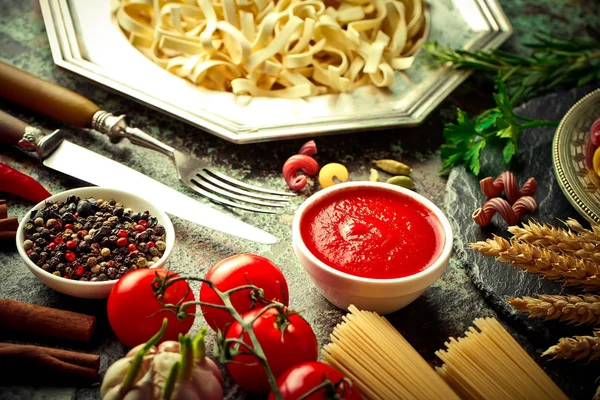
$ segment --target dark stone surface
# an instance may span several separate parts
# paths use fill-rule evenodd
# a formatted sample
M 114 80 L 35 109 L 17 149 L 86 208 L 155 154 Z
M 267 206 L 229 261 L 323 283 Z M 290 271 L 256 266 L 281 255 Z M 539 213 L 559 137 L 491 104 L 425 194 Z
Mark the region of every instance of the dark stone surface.
M 252 184 L 285 189 L 281 168 L 286 159 L 297 152 L 304 139 L 246 145 L 229 143 L 118 95 L 54 65 L 37 0 L 0 0 L 0 60 L 4 61 L 82 94 L 110 112 L 127 114 L 130 123 L 171 146 L 198 157 L 226 173 Z M 466 81 L 418 128 L 335 135 L 316 138 L 319 151 L 317 158 L 320 163 L 341 162 L 348 167 L 352 180 L 367 180 L 372 159 L 397 158 L 413 167 L 417 191 L 442 207 L 446 180 L 437 173 L 441 166 L 438 149 L 442 141 L 443 124 L 455 119 L 455 105 L 474 113 L 488 106 L 493 85 L 488 77 L 478 74 Z M 321 297 L 292 254 L 290 226 L 294 212 L 304 199 L 319 189 L 311 182 L 310 187 L 277 215 L 263 215 L 239 212 L 238 217 L 277 236 L 281 242 L 273 246 L 264 246 L 230 237 L 175 218 L 176 245 L 166 267 L 188 274 L 202 275 L 207 269 L 221 259 L 236 253 L 249 252 L 265 255 L 281 267 L 288 281 L 291 306 L 298 309 L 313 327 L 321 345 L 327 342 L 330 332 L 344 314 Z M 431 364 L 440 364 L 433 353 L 442 347 L 449 336 L 460 336 L 476 317 L 498 316 L 467 275 L 462 262 L 455 257 L 444 275 L 414 303 L 389 317 L 392 322 Z M 46 287 L 29 272 L 13 248 L 7 246 L 0 249 L 0 297 L 98 315 L 98 331 L 91 343 L 78 345 L 0 332 L 0 340 L 38 344 L 101 354 L 101 372 L 127 351 L 111 331 L 105 316 L 105 302 L 74 299 L 57 293 Z M 588 26 L 597 23 L 600 3 L 587 0 L 499 0 L 517 32 L 504 48 L 523 53 L 523 43 L 531 39 L 536 29 L 551 26 L 554 34 L 578 34 Z M 170 161 L 160 154 L 124 143 L 114 146 L 99 134 L 79 129 L 68 128 L 69 140 L 116 160 L 201 201 L 206 201 L 181 185 Z M 8 164 L 37 179 L 53 193 L 85 185 L 80 181 L 47 169 L 23 154 L 0 146 L 0 162 Z M 69 387 L 0 386 L 0 399 L 55 399 L 76 400 L 99 399 L 99 387 L 78 388 L 75 382 Z M 576 364 L 537 361 L 575 398 L 589 399 L 595 387 L 594 379 L 575 380 L 576 386 L 567 383 L 581 368 Z M 21 108 L 0 101 L 0 108 L 35 125 L 54 130 L 61 125 Z M 547 346 L 541 345 L 509 325 L 509 329 L 531 354 L 537 357 Z M 22 218 L 32 204 L 8 196 L 10 215 Z M 226 399 L 243 399 L 248 397 L 226 377 Z M 205 324 L 202 318 L 197 318 L 192 329 L 193 334 Z M 214 335 L 209 334 L 209 349 Z
M 556 282 L 541 279 L 533 274 L 524 273 L 521 269 L 498 262 L 493 258 L 483 256 L 468 248 L 467 244 L 489 238 L 494 234 L 508 238 L 507 225 L 499 215 L 495 216 L 492 224 L 482 228 L 472 221 L 471 214 L 485 202 L 485 197 L 481 192 L 478 179 L 462 168 L 455 168 L 449 176 L 446 192 L 446 211 L 455 231 L 455 254 L 462 262 L 470 278 L 497 312 L 517 329 L 525 334 L 533 346 L 545 348 L 556 343 L 559 337 L 591 334 L 592 328 L 562 324 L 555 321 L 545 322 L 535 319 L 528 319 L 525 314 L 514 310 L 506 301 L 508 297 L 532 296 L 536 294 L 551 294 L 582 293 L 578 290 L 565 287 Z M 539 222 L 560 225 L 560 221 L 572 217 L 586 225 L 585 220 L 575 211 L 561 191 L 553 172 L 551 147 L 555 128 L 544 127 L 530 130 L 523 134 L 519 143 L 521 151 L 517 157 L 513 171 L 521 185 L 528 177 L 534 177 L 538 183 L 538 190 L 534 197 L 539 201 L 539 207 L 535 212 L 527 214 L 523 219 L 533 218 Z M 533 119 L 559 120 L 575 102 L 593 89 L 588 87 L 550 95 L 530 101 L 517 109 L 516 113 Z M 561 375 L 557 381 L 576 398 L 590 392 L 584 386 L 598 375 L 597 366 L 591 365 L 586 369 L 579 367 L 576 373 L 571 370 Z M 496 176 L 505 169 L 502 160 L 487 153 L 485 157 L 483 176 Z M 551 369 L 562 363 L 554 361 L 544 363 Z

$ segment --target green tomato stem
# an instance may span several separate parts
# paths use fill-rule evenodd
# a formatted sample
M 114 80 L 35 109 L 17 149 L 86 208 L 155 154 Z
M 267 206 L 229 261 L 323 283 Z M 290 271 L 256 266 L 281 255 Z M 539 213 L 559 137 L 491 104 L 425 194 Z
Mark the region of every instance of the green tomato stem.
M 181 363 L 180 370 L 178 376 L 180 381 L 184 382 L 190 379 L 194 362 L 194 350 L 192 345 L 192 341 L 189 335 L 186 334 L 180 337 L 180 345 Z
M 166 331 L 168 320 L 164 317 L 160 330 L 151 338 L 143 346 L 135 355 L 123 381 L 120 390 L 123 395 L 127 393 L 134 386 L 145 356 L 152 346 L 158 343 Z
M 177 378 L 178 373 L 181 366 L 181 361 L 176 361 L 178 362 L 174 363 L 170 371 L 164 386 L 163 397 L 164 400 L 170 400 L 171 396 L 172 396 Z
M 194 360 L 201 362 L 204 360 L 206 353 L 206 348 L 204 339 L 207 331 L 207 327 L 203 327 L 193 340 L 192 344 L 194 356 Z
M 256 319 L 254 319 L 247 324 L 233 306 L 230 296 L 238 290 L 249 289 L 261 290 L 257 287 L 252 285 L 245 285 L 241 289 L 237 288 L 224 292 L 220 291 L 210 280 L 191 276 L 180 276 L 172 278 L 156 278 L 153 284 L 153 289 L 157 297 L 161 297 L 169 286 L 176 282 L 181 280 L 202 282 L 211 288 L 223 301 L 224 305 L 220 305 L 198 301 L 192 302 L 187 302 L 177 305 L 173 305 L 170 307 L 176 307 L 178 311 L 184 310 L 191 305 L 202 305 L 225 310 L 241 325 L 242 329 L 248 333 L 252 346 L 247 346 L 264 367 L 268 380 L 276 400 L 284 400 L 277 386 L 275 377 L 268 363 L 264 352 L 254 332 L 252 325 Z M 268 305 L 256 316 L 257 318 L 269 309 L 275 307 L 281 307 L 281 303 L 273 303 Z

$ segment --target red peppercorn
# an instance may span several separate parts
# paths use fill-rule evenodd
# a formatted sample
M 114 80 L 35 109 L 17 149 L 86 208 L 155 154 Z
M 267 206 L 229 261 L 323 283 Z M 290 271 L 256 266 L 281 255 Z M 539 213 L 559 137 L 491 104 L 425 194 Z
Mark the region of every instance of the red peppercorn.
M 118 231 L 117 236 L 120 237 L 127 237 L 128 235 L 128 234 L 127 230 L 122 229 Z
M 29 255 L 34 251 L 31 249 L 29 250 L 28 251 L 27 249 L 26 254 Z
M 73 262 L 76 258 L 76 257 L 75 253 L 71 252 L 72 251 L 67 251 L 65 254 L 65 259 L 69 262 Z
M 65 279 L 72 279 L 68 276 L 66 275 L 62 277 Z
M 140 224 L 136 224 L 138 225 L 135 225 L 134 230 L 138 232 L 142 232 L 146 229 Z
M 56 249 L 56 243 L 52 242 L 51 241 L 48 245 L 49 250 L 52 252 L 54 252 Z
M 145 220 L 141 220 L 137 223 L 140 225 L 144 227 L 145 230 L 148 226 L 148 222 Z
M 78 218 L 78 214 L 76 211 L 73 215 L 75 220 L 79 219 Z
M 65 224 L 64 227 L 65 230 L 70 229 L 68 230 L 73 230 L 74 227 L 73 224 Z
M 54 239 L 54 243 L 58 245 L 58 244 L 62 244 L 64 241 L 63 237 L 59 236 Z
M 63 223 L 62 220 L 58 219 L 57 219 L 55 223 L 54 228 L 59 229 L 61 229 L 63 227 Z
M 69 248 L 73 248 L 77 246 L 77 242 L 73 240 L 68 240 L 66 243 L 66 247 Z
M 128 243 L 126 238 L 122 237 L 119 237 L 116 242 L 117 246 L 122 247 L 126 246 L 127 244 Z
M 135 244 L 132 243 L 128 245 L 128 248 L 129 252 L 133 252 L 137 250 L 137 248 Z
M 110 268 L 110 267 L 114 267 L 115 266 L 115 262 L 112 260 L 111 260 L 107 262 L 106 265 L 106 266 Z
M 80 230 L 77 232 L 77 236 L 81 239 L 85 237 L 88 233 L 88 231 L 84 230 Z
M 83 266 L 79 265 L 80 266 L 75 267 L 74 272 L 77 276 L 79 276 L 83 275 L 84 271 L 84 270 Z
M 155 247 L 155 243 L 152 241 L 148 241 L 147 244 L 149 248 L 151 248 Z

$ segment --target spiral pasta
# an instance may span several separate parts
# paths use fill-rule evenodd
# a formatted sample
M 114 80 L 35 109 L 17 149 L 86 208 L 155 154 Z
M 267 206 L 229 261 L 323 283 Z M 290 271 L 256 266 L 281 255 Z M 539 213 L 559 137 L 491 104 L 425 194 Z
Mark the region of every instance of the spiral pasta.
M 117 21 L 131 43 L 157 64 L 176 75 L 209 89 L 247 95 L 290 98 L 302 98 L 326 93 L 345 92 L 369 83 L 379 87 L 390 87 L 394 82 L 394 70 L 403 70 L 409 68 L 428 33 L 429 19 L 424 0 L 182 0 L 178 2 L 167 0 L 119 0 L 114 10 Z
M 509 226 L 518 224 L 524 214 L 529 211 L 530 212 L 534 211 L 537 207 L 537 202 L 532 196 L 523 196 L 516 201 L 511 207 L 507 200 L 497 197 L 489 200 L 481 207 L 474 211 L 472 215 L 473 220 L 480 226 L 485 226 L 491 223 L 493 216 L 497 213 L 499 213 Z
M 509 202 L 513 203 L 522 196 L 532 196 L 537 190 L 537 183 L 535 178 L 529 178 L 521 188 L 520 190 L 513 172 L 507 171 L 499 175 L 495 180 L 491 177 L 484 178 L 480 182 L 480 188 L 485 196 L 491 198 L 499 196 L 504 191 Z

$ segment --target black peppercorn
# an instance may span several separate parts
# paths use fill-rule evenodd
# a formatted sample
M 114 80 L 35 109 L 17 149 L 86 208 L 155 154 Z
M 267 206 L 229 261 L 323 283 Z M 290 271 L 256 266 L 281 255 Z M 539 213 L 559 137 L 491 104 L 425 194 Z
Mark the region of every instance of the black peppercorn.
M 86 217 L 92 214 L 92 208 L 91 204 L 87 201 L 85 200 L 81 200 L 77 205 L 77 211 L 78 215 L 82 217 Z
M 113 215 L 117 217 L 122 217 L 124 213 L 124 209 L 121 207 L 116 207 L 113 212 Z
M 78 246 L 81 251 L 84 252 L 89 252 L 91 248 L 90 244 L 89 243 L 85 241 L 81 241 Z
M 75 221 L 74 216 L 71 212 L 67 212 L 63 214 L 61 218 L 65 224 L 71 224 Z
M 135 237 L 135 241 L 139 243 L 139 242 L 143 242 L 147 241 L 148 237 L 148 235 L 145 231 L 138 233 Z
M 104 281 L 108 280 L 108 276 L 104 273 L 102 273 L 98 276 L 98 280 L 100 281 Z
M 40 237 L 34 242 L 36 246 L 40 247 L 41 248 L 45 246 L 46 244 L 46 240 Z
M 140 220 L 141 216 L 141 214 L 136 212 L 134 212 L 133 214 L 132 212 L 131 219 L 136 222 Z
M 155 233 L 157 236 L 161 236 L 165 234 L 165 227 L 159 224 L 155 226 Z
M 110 279 L 115 279 L 118 272 L 115 268 L 108 268 L 107 270 L 107 274 Z
M 34 251 L 32 251 L 29 255 L 29 257 L 34 263 L 38 261 L 40 258 L 38 253 Z
M 26 233 L 31 234 L 33 234 L 35 231 L 35 225 L 31 223 L 27 223 L 24 228 Z

